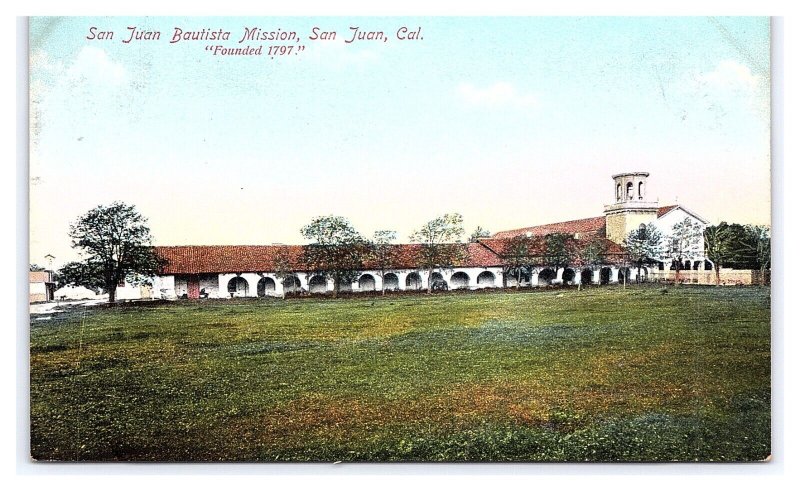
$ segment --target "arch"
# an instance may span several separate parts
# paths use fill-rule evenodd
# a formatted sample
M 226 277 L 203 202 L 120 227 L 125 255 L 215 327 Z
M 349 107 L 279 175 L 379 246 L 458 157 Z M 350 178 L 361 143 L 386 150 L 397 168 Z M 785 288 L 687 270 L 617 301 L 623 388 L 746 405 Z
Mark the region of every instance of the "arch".
M 315 294 L 322 294 L 326 293 L 327 289 L 327 280 L 321 275 L 315 275 L 310 278 L 308 286 L 310 293 Z
M 383 282 L 383 288 L 386 290 L 399 290 L 399 279 L 397 275 L 393 273 L 388 273 L 384 275 Z
M 538 284 L 544 286 L 549 285 L 557 276 L 556 272 L 550 268 L 545 268 L 539 272 L 538 277 Z
M 600 284 L 602 285 L 606 285 L 610 283 L 612 274 L 611 269 L 612 268 L 606 267 L 602 267 L 600 271 Z
M 406 289 L 411 290 L 418 290 L 422 288 L 422 280 L 420 274 L 413 272 L 407 275 L 405 283 Z
M 705 260 L 704 263 L 704 267 L 703 269 L 707 271 L 714 270 L 713 265 L 710 260 Z
M 644 191 L 644 184 L 641 180 L 638 184 L 638 197 L 640 200 L 643 199 Z
M 440 280 L 444 280 L 443 276 L 441 273 L 437 272 L 433 272 L 431 275 L 431 280 L 434 281 Z
M 249 287 L 248 283 L 246 279 L 240 276 L 237 276 L 230 279 L 227 286 L 227 290 L 230 296 L 247 296 L 249 292 Z
M 574 270 L 570 268 L 566 268 L 562 274 L 562 279 L 564 284 L 567 284 L 569 282 L 574 282 L 576 274 Z
M 477 278 L 477 282 L 479 287 L 494 287 L 496 278 L 492 272 L 488 271 L 484 271 L 479 274 Z
M 456 272 L 451 276 L 450 283 L 453 289 L 467 288 L 469 284 L 469 276 L 464 272 Z
M 590 268 L 586 268 L 581 271 L 581 283 L 584 284 L 593 284 L 593 272 Z
M 688 260 L 684 261 L 683 269 L 688 270 L 691 270 L 692 266 L 692 262 Z
M 276 287 L 275 281 L 269 277 L 262 277 L 259 281 L 257 285 L 257 295 L 260 297 L 264 297 L 267 293 L 274 292 Z
M 616 197 L 617 201 L 621 201 L 622 199 L 622 188 L 621 184 L 618 183 L 616 187 Z
M 620 268 L 617 274 L 617 282 L 620 283 L 627 283 L 629 280 L 626 278 L 630 278 L 630 271 L 628 267 L 623 267 L 621 268 Z
M 370 274 L 363 274 L 358 281 L 358 287 L 360 291 L 375 291 L 376 285 L 375 278 Z
M 516 287 L 518 278 L 517 277 L 517 271 L 511 271 L 504 274 L 506 286 L 511 287 Z M 530 284 L 531 279 L 531 275 L 529 271 L 523 271 L 519 271 L 520 283 L 519 287 L 526 283 Z
M 633 184 L 632 182 L 628 182 L 626 186 L 626 199 L 630 200 L 633 199 Z
M 283 279 L 282 283 L 284 288 L 284 293 L 293 293 L 301 291 L 301 283 L 299 278 L 295 275 L 290 275 Z

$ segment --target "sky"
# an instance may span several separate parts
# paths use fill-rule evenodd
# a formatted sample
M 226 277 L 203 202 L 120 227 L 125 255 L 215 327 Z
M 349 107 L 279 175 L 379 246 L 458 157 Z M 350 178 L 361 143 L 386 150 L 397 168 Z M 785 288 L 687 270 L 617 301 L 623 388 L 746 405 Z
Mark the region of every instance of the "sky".
M 648 195 L 662 205 L 680 203 L 711 222 L 770 224 L 770 75 L 768 18 L 645 17 L 463 17 L 107 18 L 32 18 L 30 22 L 30 82 L 31 116 L 30 195 L 31 262 L 46 264 L 45 254 L 55 255 L 54 266 L 78 258 L 68 239 L 69 224 L 91 208 L 117 200 L 132 204 L 147 218 L 157 245 L 305 243 L 299 229 L 318 215 L 344 215 L 364 236 L 382 228 L 396 230 L 401 241 L 432 218 L 451 212 L 462 213 L 467 234 L 479 225 L 492 232 L 603 214 L 603 205 L 614 202 L 612 174 L 630 171 L 649 171 Z M 238 42 L 245 27 L 298 32 L 293 54 L 282 56 L 215 56 L 204 47 L 285 44 L 271 41 Z M 185 31 L 231 31 L 229 41 L 171 41 L 176 26 Z M 161 32 L 160 40 L 125 43 L 129 27 Z M 365 31 L 383 31 L 387 40 L 346 42 L 353 26 Z M 334 41 L 309 40 L 313 27 L 338 33 Z M 421 40 L 397 40 L 398 28 L 421 31 Z M 88 39 L 91 27 L 114 32 L 113 40 Z

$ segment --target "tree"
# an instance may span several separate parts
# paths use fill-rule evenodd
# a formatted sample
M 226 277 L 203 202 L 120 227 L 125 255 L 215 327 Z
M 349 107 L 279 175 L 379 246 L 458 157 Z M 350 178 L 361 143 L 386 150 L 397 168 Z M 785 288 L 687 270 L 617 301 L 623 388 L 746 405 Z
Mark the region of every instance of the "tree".
M 593 271 L 604 261 L 607 251 L 607 243 L 599 237 L 594 237 L 581 243 L 574 243 L 574 258 L 581 264 L 587 266 Z M 582 285 L 582 281 L 578 281 L 578 289 L 580 290 Z
M 766 282 L 766 272 L 771 266 L 771 243 L 770 230 L 768 226 L 745 225 L 745 229 L 747 234 L 747 239 L 744 243 L 742 249 L 750 258 L 751 256 L 760 272 L 760 284 L 763 286 Z
M 63 265 L 54 275 L 54 280 L 59 287 L 68 285 L 85 287 L 99 294 L 106 287 L 101 264 L 97 261 L 73 261 Z
M 534 239 L 525 235 L 517 235 L 506 241 L 506 245 L 504 249 L 504 264 L 503 269 L 504 277 L 508 275 L 516 278 L 516 289 L 520 288 L 521 281 L 523 276 L 529 276 L 532 270 L 534 261 L 533 250 L 535 246 Z
M 102 288 L 109 293 L 109 303 L 115 302 L 117 286 L 128 277 L 138 275 L 149 277 L 157 273 L 163 265 L 163 261 L 158 257 L 151 245 L 152 239 L 147 223 L 147 219 L 137 212 L 134 206 L 116 201 L 107 206 L 101 205 L 87 212 L 70 225 L 69 235 L 72 240 L 72 246 L 80 250 L 83 260 L 85 278 L 89 278 L 98 273 L 102 281 Z M 82 285 L 91 288 L 92 281 L 86 279 L 90 284 Z
M 771 243 L 768 226 L 762 226 L 731 224 L 722 221 L 719 225 L 707 227 L 704 232 L 705 252 L 707 257 L 713 264 L 716 274 L 716 284 L 720 282 L 720 268 L 724 266 L 736 269 L 756 269 L 760 271 L 761 283 L 765 283 L 766 271 L 769 267 L 771 258 L 770 253 Z
M 351 283 L 356 279 L 368 252 L 367 242 L 352 226 L 346 218 L 338 216 L 316 217 L 312 222 L 301 229 L 302 236 L 314 242 L 304 247 L 304 262 L 310 267 L 311 272 L 323 275 L 326 279 L 332 279 L 334 283 L 334 297 L 338 296 L 340 286 L 343 282 Z
M 663 257 L 663 244 L 664 240 L 663 236 L 653 223 L 642 224 L 636 229 L 631 231 L 627 237 L 623 240 L 623 245 L 631 262 L 637 266 L 637 283 L 641 277 L 641 269 L 646 264 L 650 264 Z
M 428 222 L 420 229 L 416 231 L 410 236 L 410 241 L 421 244 L 417 259 L 419 266 L 428 270 L 428 293 L 432 292 L 432 275 L 435 269 L 449 268 L 464 257 L 466 252 L 463 244 L 459 243 L 461 237 L 464 233 L 462 216 L 457 213 L 443 215 Z
M 675 284 L 677 285 L 680 281 L 680 271 L 682 270 L 684 260 L 702 255 L 704 247 L 703 234 L 701 225 L 687 217 L 682 221 L 677 223 L 673 226 L 672 233 L 669 237 L 670 248 L 669 253 L 675 267 Z
M 553 233 L 545 235 L 544 246 L 545 244 L 543 260 L 546 265 L 553 266 L 557 275 L 559 268 L 567 268 L 574 260 L 574 250 L 572 246 L 572 235 L 564 233 Z
M 273 257 L 273 267 L 275 276 L 281 283 L 282 298 L 286 299 L 286 280 L 291 277 L 294 280 L 293 266 L 288 247 L 279 247 L 274 256 Z M 294 283 L 292 285 L 294 288 Z
M 477 226 L 475 230 L 472 233 L 469 238 L 469 242 L 473 243 L 478 242 L 478 238 L 487 238 L 491 236 L 491 234 L 488 230 L 484 229 L 480 226 Z
M 379 230 L 374 232 L 372 240 L 370 243 L 370 258 L 379 272 L 381 277 L 381 285 L 382 295 L 385 295 L 385 276 L 386 270 L 392 267 L 396 262 L 397 248 L 391 244 L 396 238 L 396 232 L 389 230 Z
M 737 246 L 735 237 L 732 233 L 733 229 L 725 222 L 721 222 L 720 224 L 707 227 L 704 231 L 704 239 L 705 255 L 712 263 L 715 273 L 715 283 L 718 287 L 720 283 L 720 269 L 722 265 L 727 263 L 733 259 Z

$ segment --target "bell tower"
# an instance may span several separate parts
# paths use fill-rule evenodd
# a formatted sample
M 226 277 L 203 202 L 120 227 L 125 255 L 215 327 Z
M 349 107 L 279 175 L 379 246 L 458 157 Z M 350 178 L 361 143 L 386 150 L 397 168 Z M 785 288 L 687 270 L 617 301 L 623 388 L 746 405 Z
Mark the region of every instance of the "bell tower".
M 636 229 L 642 224 L 650 223 L 657 218 L 658 202 L 647 200 L 647 184 L 648 172 L 632 172 L 613 175 L 615 204 L 605 206 L 604 211 L 606 218 L 606 238 L 621 244 L 631 231 Z

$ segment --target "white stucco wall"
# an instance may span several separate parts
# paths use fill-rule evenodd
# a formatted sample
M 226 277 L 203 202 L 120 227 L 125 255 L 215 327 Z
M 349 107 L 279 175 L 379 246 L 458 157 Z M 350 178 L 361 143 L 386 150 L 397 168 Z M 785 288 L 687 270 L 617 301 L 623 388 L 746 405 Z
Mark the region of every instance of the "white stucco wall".
M 233 273 L 222 273 L 216 276 L 210 275 L 200 276 L 199 283 L 200 290 L 205 288 L 210 298 L 231 298 L 228 288 L 229 281 L 238 276 L 247 282 L 247 289 L 240 288 L 235 292 L 234 297 L 258 297 L 258 282 L 263 278 L 271 278 L 275 283 L 275 289 L 265 291 L 266 296 L 283 296 L 283 282 L 270 272 L 237 274 Z M 499 288 L 503 286 L 503 272 L 501 267 L 471 267 L 466 268 L 438 269 L 433 274 L 440 274 L 447 283 L 449 289 L 454 289 L 453 276 L 459 273 L 464 273 L 469 277 L 465 289 Z M 341 291 L 381 291 L 382 281 L 379 270 L 363 270 L 352 284 L 342 285 Z M 154 290 L 158 296 L 163 290 L 167 298 L 175 298 L 187 293 L 187 280 L 172 276 L 154 277 Z M 398 280 L 397 290 L 407 290 L 406 282 L 410 274 L 416 273 L 421 279 L 419 290 L 427 290 L 428 280 L 428 270 L 399 269 L 385 271 L 397 276 Z M 610 268 L 610 283 L 618 283 L 619 267 L 614 265 L 601 265 L 592 270 L 592 285 L 600 282 L 602 267 Z M 539 286 L 539 274 L 545 269 L 557 270 L 554 268 L 540 267 L 533 270 L 530 281 L 524 281 L 523 286 Z M 309 292 L 309 280 L 315 276 L 304 273 L 295 273 L 304 292 Z M 359 280 L 365 275 L 370 275 L 374 282 L 374 289 L 363 290 L 359 288 Z M 576 276 L 567 284 L 576 285 L 581 281 L 581 271 L 586 268 L 571 267 Z M 479 274 L 489 271 L 494 277 L 492 282 L 478 284 Z M 550 283 L 559 285 L 563 281 L 564 269 L 559 267 L 556 278 Z M 333 292 L 333 280 L 325 279 L 325 293 Z M 635 281 L 636 272 L 635 268 L 630 268 L 627 281 Z M 514 280 L 509 280 L 507 286 L 514 287 Z
M 165 275 L 161 276 L 156 276 L 152 278 L 154 297 L 155 298 L 173 299 L 177 297 L 175 289 L 175 277 L 172 275 Z
M 673 227 L 688 218 L 691 222 L 700 226 L 703 231 L 707 225 L 705 221 L 700 220 L 680 207 L 677 207 L 654 221 L 654 224 L 664 238 L 663 249 L 669 252 L 671 245 L 669 237 L 673 234 Z M 695 250 L 699 253 L 685 259 L 695 261 L 704 259 L 704 241 L 701 233 L 694 245 Z M 670 261 L 668 252 L 663 259 L 668 262 Z
M 125 286 L 117 287 L 115 294 L 115 298 L 118 300 L 135 300 L 152 298 L 153 288 L 146 286 L 141 286 L 125 284 Z
M 29 283 L 29 292 L 31 295 L 38 294 L 42 295 L 46 294 L 46 284 L 42 282 L 38 282 L 36 283 Z

